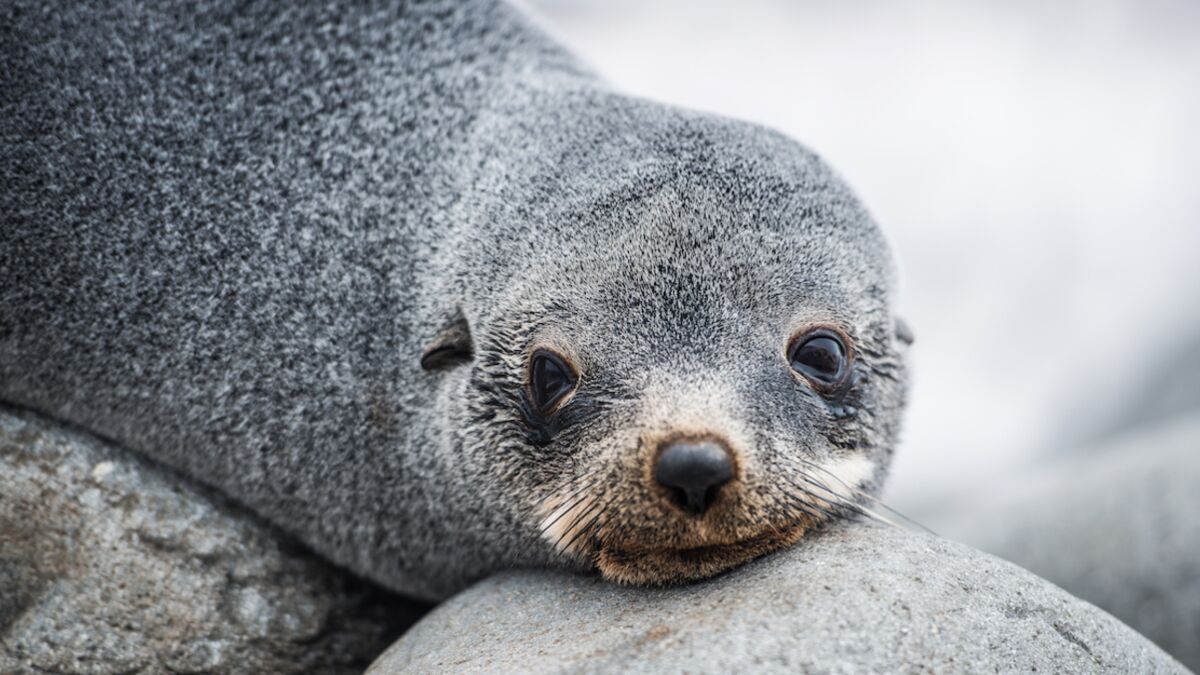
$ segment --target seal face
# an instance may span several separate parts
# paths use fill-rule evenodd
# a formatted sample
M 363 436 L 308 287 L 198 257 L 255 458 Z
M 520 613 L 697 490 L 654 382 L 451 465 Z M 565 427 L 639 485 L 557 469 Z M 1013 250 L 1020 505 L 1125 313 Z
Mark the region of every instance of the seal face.
M 531 525 L 557 561 L 597 569 L 608 579 L 632 583 L 672 583 L 708 577 L 755 557 L 794 543 L 823 522 L 854 513 L 862 496 L 877 488 L 887 466 L 903 396 L 903 348 L 890 307 L 891 267 L 875 227 L 817 159 L 785 140 L 755 132 L 759 161 L 726 168 L 720 158 L 705 166 L 675 161 L 662 168 L 663 180 L 644 190 L 630 188 L 615 210 L 605 198 L 556 214 L 551 254 L 516 263 L 493 311 L 478 320 L 475 361 L 466 366 L 463 418 L 474 421 L 463 444 L 478 447 L 525 528 Z M 789 155 L 794 164 L 781 171 L 778 159 Z

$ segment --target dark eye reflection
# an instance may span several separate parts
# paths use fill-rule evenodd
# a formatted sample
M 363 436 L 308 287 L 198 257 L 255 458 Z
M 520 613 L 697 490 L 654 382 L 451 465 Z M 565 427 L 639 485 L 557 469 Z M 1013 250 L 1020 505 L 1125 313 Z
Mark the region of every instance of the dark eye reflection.
M 575 387 L 578 379 L 574 371 L 562 358 L 547 350 L 537 350 L 530 361 L 530 395 L 534 408 L 540 413 L 546 413 Z
M 817 331 L 797 340 L 790 354 L 791 367 L 819 386 L 828 387 L 836 386 L 844 379 L 848 366 L 847 350 L 840 338 L 831 332 L 825 331 Z

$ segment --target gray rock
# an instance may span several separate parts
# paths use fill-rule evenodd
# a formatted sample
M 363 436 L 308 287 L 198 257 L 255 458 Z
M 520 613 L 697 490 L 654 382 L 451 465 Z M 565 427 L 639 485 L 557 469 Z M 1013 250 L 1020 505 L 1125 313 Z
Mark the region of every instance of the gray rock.
M 1200 670 L 1200 416 L 1192 416 L 1127 436 L 1095 451 L 1031 469 L 976 492 L 970 502 L 935 519 L 926 519 L 938 532 L 1013 561 L 1107 611 L 1144 634 L 1190 668 Z
M 87 436 L 65 431 L 28 414 L 0 409 L 0 673 L 212 673 L 359 672 L 424 609 L 397 599 L 328 566 L 230 506 L 137 459 Z
M 513 572 L 486 580 L 432 611 L 369 669 L 368 675 L 451 672 L 772 672 L 799 673 L 932 672 L 1183 673 L 1183 667 L 1145 639 L 1110 616 L 1017 567 L 961 545 L 931 536 L 862 524 L 834 528 L 795 547 L 702 584 L 668 589 L 617 587 L 597 579 L 556 573 Z

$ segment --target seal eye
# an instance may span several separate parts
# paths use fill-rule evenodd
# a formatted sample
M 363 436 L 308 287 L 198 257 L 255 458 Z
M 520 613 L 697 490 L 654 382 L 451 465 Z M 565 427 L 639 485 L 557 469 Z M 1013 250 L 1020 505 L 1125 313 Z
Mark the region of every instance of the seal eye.
M 577 378 L 573 370 L 560 358 L 551 352 L 540 350 L 533 354 L 531 365 L 530 387 L 533 404 L 539 413 L 544 413 L 575 387 Z
M 834 334 L 826 331 L 819 331 L 796 341 L 790 355 L 790 361 L 792 368 L 820 387 L 827 388 L 839 384 L 844 378 L 848 365 L 847 352 L 840 338 Z

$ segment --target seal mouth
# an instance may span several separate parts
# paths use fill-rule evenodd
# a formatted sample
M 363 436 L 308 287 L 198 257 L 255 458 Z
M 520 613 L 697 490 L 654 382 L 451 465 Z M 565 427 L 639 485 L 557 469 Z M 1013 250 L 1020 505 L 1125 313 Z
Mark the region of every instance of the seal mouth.
M 622 487 L 618 480 L 599 481 L 606 489 L 596 490 L 597 480 L 543 498 L 537 505 L 541 538 L 551 546 L 551 555 L 568 561 L 577 568 L 596 569 L 605 580 L 632 585 L 673 585 L 706 579 L 766 554 L 793 545 L 813 529 L 856 511 L 852 497 L 862 479 L 855 475 L 841 475 L 828 471 L 842 491 L 810 477 L 793 491 L 784 486 L 732 484 L 733 489 L 725 489 L 703 513 L 687 513 L 656 493 L 648 494 Z
M 617 542 L 605 542 L 600 544 L 595 556 L 596 567 L 605 578 L 618 583 L 629 584 L 669 585 L 701 580 L 714 576 L 758 557 L 794 544 L 813 527 L 813 522 L 803 521 L 737 541 L 682 548 L 627 545 Z
M 588 565 L 611 582 L 635 585 L 673 585 L 706 579 L 768 553 L 790 546 L 827 519 L 824 511 L 779 514 L 784 519 L 757 523 L 746 522 L 743 509 L 731 508 L 700 518 L 670 518 L 671 512 L 630 523 L 623 518 L 627 509 L 613 506 L 615 497 L 604 498 L 586 494 L 566 498 L 554 497 L 543 502 L 541 536 L 551 544 L 556 554 Z

